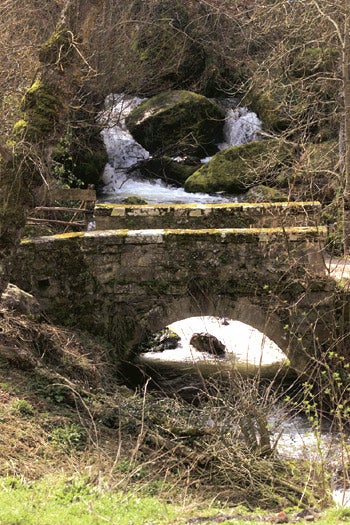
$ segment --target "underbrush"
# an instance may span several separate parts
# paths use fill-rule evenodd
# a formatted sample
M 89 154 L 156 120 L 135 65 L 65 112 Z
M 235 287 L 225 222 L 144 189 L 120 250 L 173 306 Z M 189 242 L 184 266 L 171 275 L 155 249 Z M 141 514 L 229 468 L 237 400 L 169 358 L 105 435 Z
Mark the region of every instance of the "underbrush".
M 2 311 L 0 357 L 0 524 L 110 523 L 121 524 L 212 523 L 250 523 L 248 511 L 261 521 L 273 520 L 282 510 L 295 517 L 299 512 L 320 519 L 316 510 L 331 505 L 331 481 L 325 461 L 322 466 L 309 460 L 285 460 L 277 451 L 281 426 L 291 414 L 278 408 L 286 392 L 275 382 L 263 383 L 254 379 L 244 380 L 236 374 L 224 381 L 214 380 L 203 384 L 192 403 L 154 391 L 150 393 L 150 382 L 135 392 L 117 383 L 115 371 L 109 362 L 109 345 L 82 332 L 52 326 L 44 320 L 38 321 Z M 338 461 L 344 471 L 348 473 L 348 456 Z M 348 520 L 345 509 L 342 519 Z

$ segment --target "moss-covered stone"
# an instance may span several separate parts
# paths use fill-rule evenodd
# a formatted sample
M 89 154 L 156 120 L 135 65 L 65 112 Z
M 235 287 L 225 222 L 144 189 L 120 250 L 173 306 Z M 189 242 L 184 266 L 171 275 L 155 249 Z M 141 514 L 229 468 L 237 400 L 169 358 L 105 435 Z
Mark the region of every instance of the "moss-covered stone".
M 337 194 L 341 194 L 343 190 L 342 186 L 343 182 L 339 170 L 339 147 L 338 140 L 331 140 L 320 143 L 308 143 L 300 149 L 300 156 L 294 164 L 291 172 L 287 180 L 289 189 L 293 191 L 293 197 L 297 200 L 316 200 L 321 201 L 323 205 L 328 204 L 335 198 Z M 280 179 L 280 186 L 286 187 L 285 181 Z
M 124 204 L 135 205 L 140 205 L 147 204 L 147 202 L 141 198 L 136 196 L 130 196 L 120 201 Z
M 130 13 L 131 19 L 144 21 L 132 27 L 130 47 L 133 55 L 131 59 L 135 61 L 135 65 L 141 73 L 141 79 L 145 74 L 149 79 L 153 92 L 167 89 L 177 86 L 186 89 L 190 85 L 199 80 L 206 66 L 205 53 L 202 45 L 196 38 L 189 38 L 188 33 L 192 23 L 193 11 L 186 0 L 155 0 L 150 3 L 134 1 L 130 6 Z
M 191 192 L 215 192 L 222 191 L 235 194 L 245 192 L 250 188 L 259 184 L 273 184 L 280 171 L 292 162 L 294 150 L 292 146 L 274 139 L 264 141 L 252 142 L 244 145 L 231 147 L 216 154 L 209 163 L 204 165 L 186 180 L 185 190 Z
M 26 138 L 26 140 L 36 142 L 55 130 L 55 126 L 59 119 L 59 111 L 61 104 L 58 96 L 42 80 L 38 79 L 32 85 L 26 92 L 22 100 L 21 109 L 23 112 L 23 118 L 18 121 L 14 126 L 13 132 L 17 138 Z
M 60 64 L 65 63 L 69 59 L 70 51 L 72 47 L 72 33 L 66 30 L 63 29 L 54 31 L 48 40 L 42 44 L 39 50 L 39 59 L 41 63 L 48 65 Z
M 321 141 L 336 137 L 339 127 L 339 93 L 340 87 L 338 75 L 335 73 L 339 59 L 339 52 L 333 47 L 307 47 L 300 45 L 281 53 L 276 49 L 274 54 L 263 64 L 259 64 L 255 72 L 251 77 L 249 88 L 244 95 L 245 104 L 250 106 L 257 113 L 264 124 L 264 128 L 275 131 L 292 130 L 297 136 L 301 130 Z
M 282 85 L 270 87 L 263 85 L 263 87 L 259 81 L 259 85 L 253 85 L 246 98 L 246 103 L 256 112 L 263 123 L 265 129 L 281 132 L 288 128 L 291 122 L 287 112 L 286 95 L 284 87 Z
M 257 185 L 247 191 L 243 197 L 243 202 L 283 202 L 288 200 L 288 195 L 281 191 L 280 190 L 263 185 Z
M 195 164 L 190 165 L 184 162 L 179 162 L 175 161 L 169 157 L 162 157 L 158 158 L 153 158 L 145 162 L 140 168 L 142 175 L 148 178 L 154 178 L 163 180 L 167 183 L 182 186 L 190 175 L 196 171 L 200 164 L 198 160 Z
M 171 156 L 182 155 L 190 155 L 203 157 L 217 151 L 216 144 L 222 140 L 224 114 L 218 105 L 203 96 L 187 91 L 168 91 L 155 96 L 146 101 L 134 109 L 126 119 L 126 124 L 136 140 L 144 147 L 153 154 L 165 154 Z

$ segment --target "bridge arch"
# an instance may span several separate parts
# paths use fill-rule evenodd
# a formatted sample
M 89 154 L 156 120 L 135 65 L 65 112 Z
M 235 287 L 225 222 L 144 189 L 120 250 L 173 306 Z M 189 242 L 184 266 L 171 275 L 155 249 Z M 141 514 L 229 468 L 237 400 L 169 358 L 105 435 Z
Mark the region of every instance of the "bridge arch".
M 168 302 L 154 307 L 149 310 L 135 320 L 132 340 L 129 344 L 130 347 L 138 346 L 150 334 L 160 330 L 176 321 L 192 317 L 209 317 L 227 318 L 235 321 L 239 321 L 256 329 L 265 335 L 279 346 L 279 347 L 287 356 L 290 352 L 290 343 L 286 335 L 286 331 L 281 321 L 275 313 L 271 311 L 268 315 L 265 308 L 254 303 L 247 297 L 243 297 L 235 299 L 225 298 L 220 298 L 219 301 L 209 300 L 199 303 L 197 299 L 187 295 L 182 297 L 171 298 Z M 131 334 L 129 325 L 129 335 Z

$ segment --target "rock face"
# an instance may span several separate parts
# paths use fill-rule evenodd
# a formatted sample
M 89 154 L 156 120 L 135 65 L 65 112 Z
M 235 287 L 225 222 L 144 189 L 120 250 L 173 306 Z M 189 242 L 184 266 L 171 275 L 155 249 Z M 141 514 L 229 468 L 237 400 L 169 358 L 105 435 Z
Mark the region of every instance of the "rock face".
M 225 349 L 226 351 L 225 345 L 214 336 L 210 334 L 206 333 L 196 333 L 190 338 L 190 343 L 196 350 L 214 355 L 215 356 L 221 356 L 225 355 Z
M 42 314 L 42 310 L 39 303 L 34 296 L 22 290 L 14 284 L 9 284 L 5 290 L 2 295 L 1 300 L 0 306 L 1 310 L 8 310 L 13 311 L 19 314 L 23 314 L 28 316 L 32 318 L 38 318 Z
M 293 157 L 293 148 L 285 143 L 281 143 L 277 140 L 273 139 L 259 142 L 253 142 L 239 146 L 234 146 L 218 153 L 213 157 L 211 161 L 205 164 L 188 178 L 185 184 L 185 190 L 189 192 L 203 192 L 208 193 L 222 191 L 230 193 L 241 193 L 245 192 L 250 188 L 259 184 L 274 184 L 277 178 L 282 171 L 288 169 Z
M 176 349 L 181 338 L 174 332 L 168 328 L 166 328 L 152 335 L 141 347 L 142 352 L 162 352 L 168 350 Z
M 153 97 L 143 103 L 134 109 L 126 119 L 127 127 L 137 141 L 153 155 L 159 156 L 163 154 L 172 157 L 190 155 L 202 157 L 213 154 L 218 150 L 216 145 L 222 141 L 223 125 L 224 114 L 218 105 L 203 96 L 187 91 L 167 91 Z

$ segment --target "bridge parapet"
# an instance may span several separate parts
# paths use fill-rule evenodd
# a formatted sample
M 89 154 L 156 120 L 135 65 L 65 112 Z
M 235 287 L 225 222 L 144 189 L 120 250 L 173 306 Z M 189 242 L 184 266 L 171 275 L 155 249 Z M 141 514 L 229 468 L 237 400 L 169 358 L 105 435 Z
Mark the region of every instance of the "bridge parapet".
M 321 207 L 320 202 L 282 202 L 278 203 L 232 203 L 210 204 L 177 204 L 137 205 L 115 204 L 96 204 L 95 209 L 96 230 L 128 229 L 181 228 L 199 229 L 204 228 L 247 228 L 256 227 L 263 228 L 316 226 L 319 222 Z

